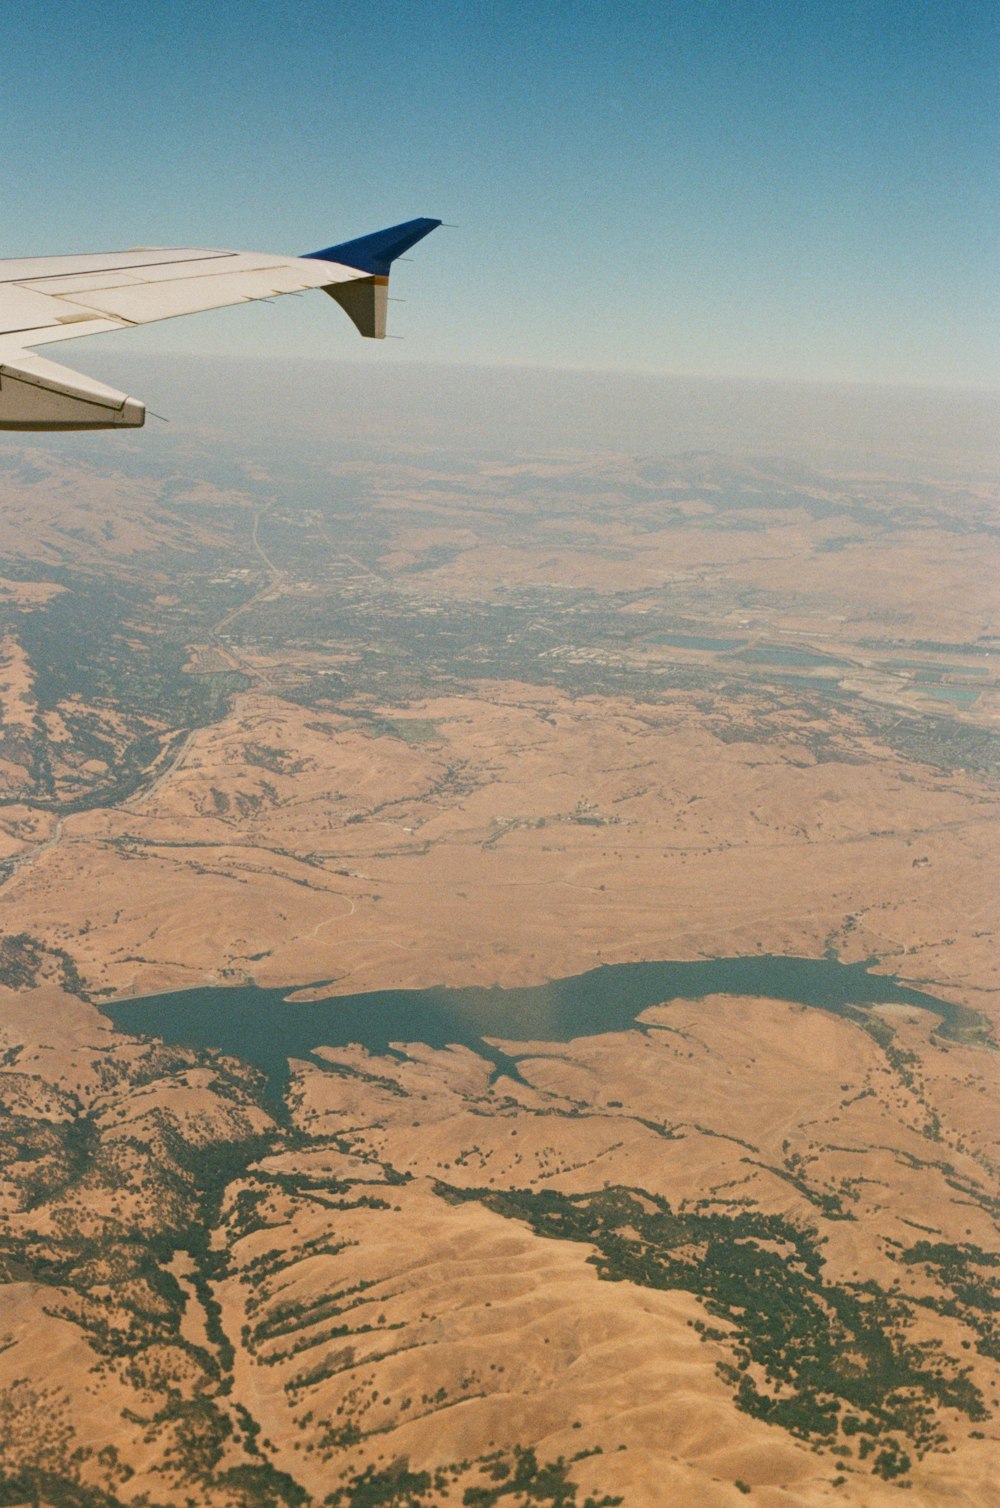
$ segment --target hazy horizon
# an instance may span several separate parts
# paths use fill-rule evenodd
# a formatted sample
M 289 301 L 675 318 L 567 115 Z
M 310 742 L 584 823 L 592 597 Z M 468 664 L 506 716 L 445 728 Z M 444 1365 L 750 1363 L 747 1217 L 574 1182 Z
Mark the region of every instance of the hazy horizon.
M 904 464 L 919 471 L 961 465 L 993 474 L 1000 455 L 1000 392 L 879 385 L 701 377 L 424 363 L 401 365 L 276 355 L 251 361 L 244 357 L 138 353 L 125 342 L 89 342 L 84 369 L 145 401 L 151 411 L 145 429 L 132 435 L 20 436 L 15 442 L 80 454 L 112 469 L 121 454 L 153 457 L 163 447 L 197 449 L 207 435 L 242 440 L 254 450 L 283 451 L 292 438 L 307 446 L 360 447 L 359 458 L 433 445 L 452 450 L 495 450 L 509 455 L 564 450 L 675 453 L 704 447 L 735 454 L 784 453 L 850 466 Z

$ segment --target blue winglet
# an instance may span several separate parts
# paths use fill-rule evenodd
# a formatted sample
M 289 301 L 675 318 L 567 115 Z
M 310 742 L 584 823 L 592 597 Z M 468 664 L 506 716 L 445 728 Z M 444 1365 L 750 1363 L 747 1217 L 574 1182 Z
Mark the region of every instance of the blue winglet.
M 304 254 L 306 258 L 333 262 L 359 270 L 372 276 L 388 276 L 392 262 L 442 223 L 438 219 L 419 218 L 334 246 Z

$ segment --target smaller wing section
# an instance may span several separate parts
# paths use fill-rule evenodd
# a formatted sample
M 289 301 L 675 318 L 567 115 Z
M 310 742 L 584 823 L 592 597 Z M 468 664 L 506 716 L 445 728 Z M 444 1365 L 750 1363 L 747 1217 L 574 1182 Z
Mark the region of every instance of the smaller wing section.
M 42 358 L 24 353 L 16 363 L 0 362 L 0 430 L 45 431 L 142 427 L 145 419 L 145 405 L 101 383 Z

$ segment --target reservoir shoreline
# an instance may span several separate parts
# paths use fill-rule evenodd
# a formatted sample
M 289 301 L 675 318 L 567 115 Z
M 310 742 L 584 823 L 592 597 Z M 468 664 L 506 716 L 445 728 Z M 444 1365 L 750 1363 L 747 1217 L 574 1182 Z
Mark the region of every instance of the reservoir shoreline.
M 359 1044 L 374 1054 L 400 1056 L 407 1041 L 434 1047 L 465 1046 L 494 1064 L 494 1073 L 519 1077 L 516 1056 L 501 1050 L 495 1042 L 558 1042 L 645 1027 L 639 1018 L 649 1008 L 677 999 L 694 1000 L 714 995 L 757 996 L 829 1011 L 866 1026 L 870 1006 L 903 1005 L 937 1015 L 936 1035 L 957 1040 L 981 1037 L 984 1023 L 975 1011 L 898 983 L 893 976 L 870 973 L 873 961 L 846 965 L 838 960 L 760 955 L 680 962 L 666 960 L 600 966 L 585 973 L 531 987 L 487 987 L 408 989 L 325 996 L 307 1001 L 289 999 L 303 989 L 323 989 L 324 983 L 266 988 L 253 985 L 204 987 L 105 1003 L 100 1008 L 120 1030 L 159 1037 L 168 1044 L 217 1050 L 252 1063 L 265 1074 L 268 1098 L 280 1105 L 289 1081 L 288 1058 L 310 1058 L 317 1048 Z

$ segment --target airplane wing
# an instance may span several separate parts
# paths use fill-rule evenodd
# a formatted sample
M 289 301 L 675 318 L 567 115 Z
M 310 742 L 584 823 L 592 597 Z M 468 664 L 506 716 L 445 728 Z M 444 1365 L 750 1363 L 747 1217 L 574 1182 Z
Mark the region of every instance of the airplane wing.
M 67 430 L 142 426 L 145 418 L 145 405 L 98 382 L 31 353 L 35 347 L 231 305 L 321 288 L 337 301 L 365 337 L 384 338 L 391 263 L 442 222 L 425 217 L 297 258 L 222 250 L 138 248 L 122 253 L 0 260 L 0 430 Z

